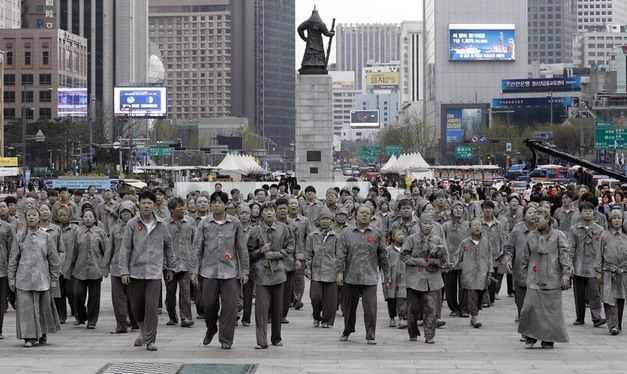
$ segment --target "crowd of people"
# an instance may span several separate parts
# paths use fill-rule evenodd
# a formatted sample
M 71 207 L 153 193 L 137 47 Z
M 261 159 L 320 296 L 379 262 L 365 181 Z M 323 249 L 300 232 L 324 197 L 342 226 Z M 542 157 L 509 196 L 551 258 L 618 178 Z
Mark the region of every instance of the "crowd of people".
M 291 308 L 302 309 L 308 281 L 313 327 L 331 329 L 339 312 L 344 320 L 340 341 L 347 341 L 356 330 L 356 310 L 361 299 L 367 344 L 376 344 L 377 299 L 381 288 L 388 308 L 389 326 L 405 329 L 411 342 L 423 334 L 426 344 L 434 343 L 437 328 L 446 325 L 443 313 L 455 318 L 467 318 L 472 329 L 490 322 L 479 318 L 480 311 L 498 302 L 502 283 L 515 302 L 518 331 L 527 349 L 540 340 L 542 348 L 552 348 L 555 342 L 568 342 L 562 306 L 562 291 L 573 286 L 577 326 L 584 324 L 587 304 L 594 327 L 608 325 L 610 335 L 620 334 L 627 281 L 627 235 L 622 191 L 603 192 L 601 200 L 585 186 L 552 187 L 533 186 L 530 194 L 518 194 L 506 188 L 436 183 L 426 185 L 418 181 L 395 198 L 384 186 L 373 186 L 362 194 L 359 187 L 327 189 L 322 198 L 311 184 L 303 189 L 297 183 L 265 185 L 245 197 L 238 189 L 223 192 L 221 183 L 214 184 L 214 191 L 195 191 L 184 197 L 173 195 L 173 190 L 153 184 L 138 192 L 133 186 L 99 192 L 92 186 L 86 191 L 65 189 L 19 192 L 0 201 L 0 338 L 8 303 L 17 310 L 16 333 L 26 347 L 46 344 L 48 334 L 57 332 L 64 322 L 94 330 L 99 320 L 102 278 L 109 277 L 116 325 L 112 335 L 138 331 L 133 345 L 155 352 L 158 318 L 164 303 L 170 325 L 192 328 L 197 319 L 204 319 L 206 331 L 202 344 L 209 346 L 217 334 L 221 349 L 232 349 L 236 325 L 249 326 L 255 317 L 256 349 L 283 345 L 281 331 Z

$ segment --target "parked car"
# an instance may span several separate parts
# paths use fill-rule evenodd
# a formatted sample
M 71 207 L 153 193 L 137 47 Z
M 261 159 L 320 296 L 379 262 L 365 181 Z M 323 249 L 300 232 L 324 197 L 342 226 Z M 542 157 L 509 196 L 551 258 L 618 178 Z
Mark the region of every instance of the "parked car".
M 528 176 L 529 174 L 528 165 L 524 164 L 513 164 L 506 173 L 506 178 L 511 181 L 511 180 L 515 180 L 519 177 L 524 176 Z

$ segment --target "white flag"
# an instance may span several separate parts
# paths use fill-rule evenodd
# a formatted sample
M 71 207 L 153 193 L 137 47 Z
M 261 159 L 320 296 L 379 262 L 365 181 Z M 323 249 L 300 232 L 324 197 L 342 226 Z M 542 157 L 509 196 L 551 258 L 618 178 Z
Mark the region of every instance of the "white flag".
M 624 153 L 621 153 L 621 162 L 620 164 L 624 166 L 625 164 L 625 158 Z

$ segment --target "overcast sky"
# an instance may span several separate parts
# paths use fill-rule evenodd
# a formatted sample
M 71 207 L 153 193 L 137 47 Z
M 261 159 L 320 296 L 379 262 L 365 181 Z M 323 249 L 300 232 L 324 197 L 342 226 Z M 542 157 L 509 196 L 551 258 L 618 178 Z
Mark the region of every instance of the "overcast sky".
M 329 29 L 331 27 L 332 19 L 336 17 L 336 24 L 341 23 L 345 24 L 356 23 L 400 23 L 407 20 L 422 20 L 422 1 L 418 0 L 389 0 L 385 1 L 379 0 L 296 0 L 296 27 L 301 23 L 310 17 L 314 5 L 315 5 L 322 19 L 326 24 Z M 295 30 L 296 46 L 296 66 L 299 68 L 304 53 L 305 43 L 300 39 Z M 333 43 L 330 63 L 335 62 L 335 43 Z M 329 39 L 324 37 L 325 46 Z

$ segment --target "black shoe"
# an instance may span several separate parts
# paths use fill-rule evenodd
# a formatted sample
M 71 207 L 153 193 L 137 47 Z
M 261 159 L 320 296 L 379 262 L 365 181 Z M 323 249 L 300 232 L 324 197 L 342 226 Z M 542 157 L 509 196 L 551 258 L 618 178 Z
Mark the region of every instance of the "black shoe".
M 436 328 L 438 328 L 442 327 L 446 325 L 446 321 L 441 320 L 437 320 L 436 323 Z
M 274 346 L 283 346 L 283 345 L 282 341 L 279 341 L 271 344 Z
M 96 325 L 91 323 L 87 325 L 87 329 L 95 329 L 96 327 Z
M 178 322 L 174 320 L 169 320 L 166 324 L 166 325 L 171 326 L 176 325 Z
M 451 312 L 450 312 L 449 316 L 454 317 L 458 317 L 460 315 L 459 311 L 453 311 Z
M 85 322 L 76 321 L 74 322 L 73 323 L 74 326 L 79 326 L 85 324 Z
M 610 330 L 610 334 L 613 335 L 617 335 L 619 334 L 619 330 L 618 329 L 614 327 L 615 328 L 611 328 Z
M 122 334 L 127 333 L 127 330 L 125 329 L 116 329 L 111 331 L 110 330 L 110 334 Z
M 542 340 L 541 345 L 542 348 L 551 349 L 554 347 L 554 342 L 547 342 L 543 341 Z
M 225 350 L 229 350 L 231 349 L 231 345 L 230 345 L 226 343 L 222 343 L 221 345 L 221 349 Z
M 209 332 L 207 332 L 203 340 L 202 344 L 205 345 L 205 346 L 210 344 L 212 340 L 213 336 L 210 336 Z
M 47 337 L 44 333 L 44 335 L 41 336 L 43 337 L 40 337 L 38 341 L 40 345 L 44 345 L 47 344 Z
M 284 324 L 289 324 L 289 322 L 286 318 L 282 318 L 281 323 Z
M 461 312 L 460 315 L 461 318 L 469 318 L 469 313 L 467 312 Z
M 575 320 L 573 323 L 573 325 L 582 325 L 586 322 L 579 320 Z
M 300 300 L 296 300 L 294 306 L 295 309 L 298 310 L 302 309 L 304 305 L 302 301 Z
M 599 327 L 606 324 L 607 322 L 605 318 L 601 318 L 601 319 L 592 322 L 594 327 Z
M 193 326 L 195 322 L 192 320 L 182 320 L 180 326 L 183 327 L 189 327 Z

